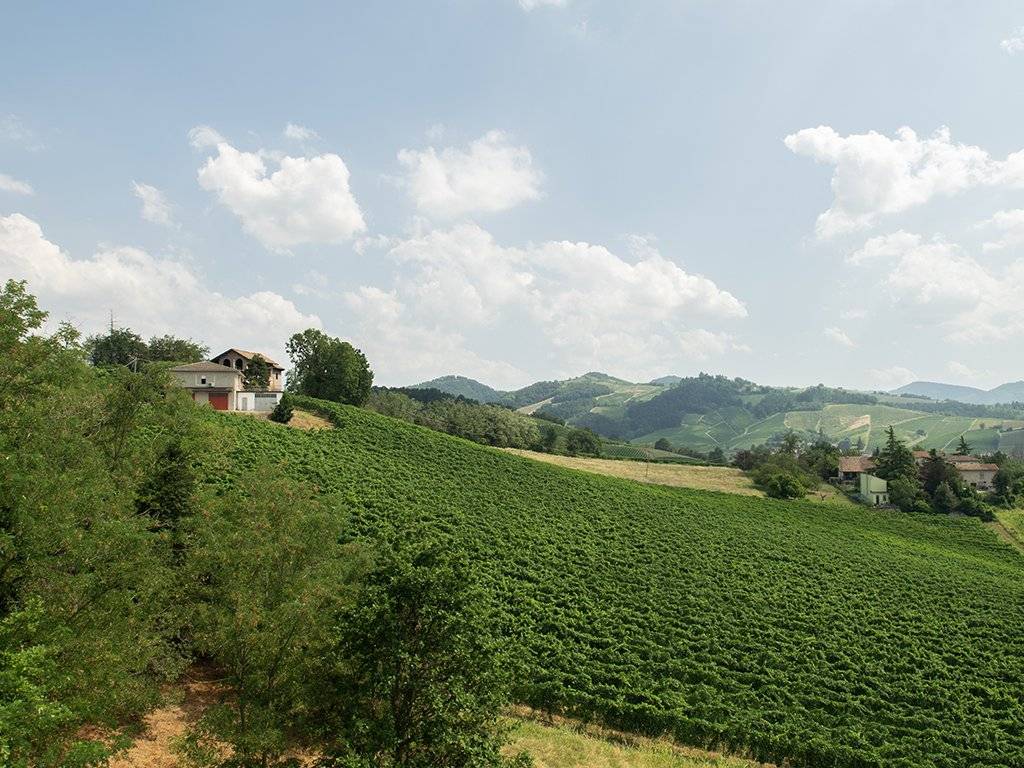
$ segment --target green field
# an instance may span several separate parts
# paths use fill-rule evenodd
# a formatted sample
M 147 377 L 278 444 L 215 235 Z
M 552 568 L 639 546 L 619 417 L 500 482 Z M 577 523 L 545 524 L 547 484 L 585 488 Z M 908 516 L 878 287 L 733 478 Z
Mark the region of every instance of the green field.
M 999 449 L 1005 453 L 1012 456 L 1024 456 L 1024 429 L 1016 429 L 1010 432 L 1005 432 L 1000 435 L 999 445 Z
M 683 744 L 720 747 L 795 766 L 1024 766 L 1024 559 L 975 520 L 925 516 L 660 487 L 553 467 L 352 408 L 325 405 L 339 429 L 306 432 L 237 416 L 210 414 L 208 418 L 225 427 L 224 452 L 208 456 L 201 474 L 214 484 L 229 483 L 236 472 L 270 463 L 337 494 L 364 533 L 383 531 L 402 519 L 443 533 L 480 565 L 484 585 L 525 653 L 526 669 L 517 698 L 528 706 L 598 720 L 627 731 L 672 735 Z

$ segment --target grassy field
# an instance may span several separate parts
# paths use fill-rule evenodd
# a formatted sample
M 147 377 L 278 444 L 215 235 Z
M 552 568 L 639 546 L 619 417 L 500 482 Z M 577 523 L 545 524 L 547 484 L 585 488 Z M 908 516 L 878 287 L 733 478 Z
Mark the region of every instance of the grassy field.
M 473 561 L 495 613 L 495 627 L 508 627 L 525 657 L 519 703 L 635 733 L 670 736 L 678 743 L 723 749 L 793 766 L 1024 766 L 1024 633 L 1024 558 L 976 520 L 928 516 L 645 484 L 544 464 L 352 408 L 323 405 L 338 429 L 305 431 L 214 413 L 204 417 L 224 427 L 223 450 L 204 456 L 198 471 L 212 491 L 254 468 L 275 467 L 335 495 L 351 516 L 352 535 L 379 535 L 399 524 L 446 536 L 446 544 Z
M 1005 453 L 1012 456 L 1024 456 L 1024 429 L 1016 429 L 1010 432 L 1005 432 L 1000 435 L 999 449 Z
M 700 489 L 755 496 L 764 496 L 739 469 L 727 467 L 680 465 L 648 462 L 565 456 L 514 449 L 507 449 L 510 453 L 562 467 L 581 470 L 598 474 L 665 486 Z
M 512 743 L 506 751 L 510 756 L 524 750 L 533 757 L 537 768 L 755 768 L 761 764 L 737 758 L 723 756 L 692 749 L 685 749 L 663 741 L 634 737 L 625 734 L 604 732 L 599 729 L 583 729 L 566 724 L 546 724 L 532 720 L 522 720 L 514 732 Z

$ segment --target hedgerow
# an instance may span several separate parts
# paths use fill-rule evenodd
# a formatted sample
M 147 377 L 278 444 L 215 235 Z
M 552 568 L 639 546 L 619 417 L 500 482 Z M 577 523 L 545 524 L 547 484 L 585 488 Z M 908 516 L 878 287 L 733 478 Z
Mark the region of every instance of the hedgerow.
M 489 599 L 525 650 L 528 672 L 517 686 L 517 698 L 526 704 L 638 732 L 669 735 L 685 743 L 742 751 L 758 759 L 800 766 L 936 766 L 940 768 L 1024 765 L 1024 575 L 1022 558 L 975 521 L 647 486 L 548 466 L 357 409 L 296 398 L 296 406 L 328 414 L 338 429 L 303 433 L 232 416 L 209 415 L 237 435 L 226 458 L 210 457 L 204 473 L 213 484 L 226 484 L 254 466 L 269 463 L 342 498 L 360 535 L 377 536 L 401 519 L 448 535 L 482 570 Z

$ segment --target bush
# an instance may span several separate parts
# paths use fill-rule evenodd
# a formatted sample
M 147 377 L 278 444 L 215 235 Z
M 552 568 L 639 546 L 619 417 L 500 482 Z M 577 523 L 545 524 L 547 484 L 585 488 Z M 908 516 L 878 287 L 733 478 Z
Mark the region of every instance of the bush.
M 775 470 L 761 484 L 769 497 L 779 499 L 785 499 L 800 498 L 805 495 L 805 489 L 799 478 L 791 473 Z
M 289 423 L 293 416 L 293 408 L 291 399 L 288 394 L 284 394 L 271 413 L 269 418 L 272 421 L 284 424 Z

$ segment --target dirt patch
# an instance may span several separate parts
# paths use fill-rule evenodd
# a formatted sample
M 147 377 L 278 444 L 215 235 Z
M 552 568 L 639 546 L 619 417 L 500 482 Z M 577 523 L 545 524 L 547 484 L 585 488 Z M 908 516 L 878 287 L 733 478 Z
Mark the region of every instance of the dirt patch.
M 306 411 L 295 409 L 291 420 L 288 424 L 290 427 L 307 430 L 320 429 L 334 429 L 334 425 L 326 419 L 312 413 Z
M 851 423 L 846 426 L 844 431 L 851 431 L 871 426 L 871 418 L 870 414 L 867 414 L 854 419 Z
M 144 719 L 144 730 L 128 750 L 120 754 L 110 762 L 110 768 L 179 768 L 182 764 L 173 748 L 175 740 L 182 736 L 188 727 L 197 721 L 206 708 L 214 704 L 223 692 L 223 687 L 216 682 L 209 673 L 202 672 L 192 672 L 179 684 L 167 690 L 168 704 L 149 713 Z

